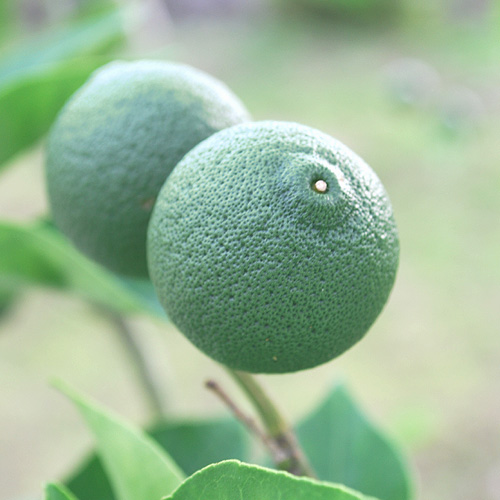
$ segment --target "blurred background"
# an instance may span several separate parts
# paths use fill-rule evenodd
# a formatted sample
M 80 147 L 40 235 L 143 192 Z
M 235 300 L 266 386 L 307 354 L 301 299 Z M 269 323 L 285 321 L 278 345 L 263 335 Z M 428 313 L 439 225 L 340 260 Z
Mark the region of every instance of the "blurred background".
M 315 369 L 288 375 L 259 377 L 293 422 L 312 409 L 337 379 L 345 380 L 364 409 L 407 453 L 418 478 L 418 498 L 429 500 L 500 500 L 500 146 L 500 4 L 494 0 L 247 0 L 0 0 L 0 219 L 20 224 L 48 214 L 43 173 L 45 133 L 63 103 L 94 69 L 112 59 L 158 58 L 191 64 L 224 81 L 244 102 L 255 118 L 296 121 L 317 128 L 341 140 L 365 159 L 379 175 L 391 198 L 400 232 L 401 260 L 397 281 L 388 305 L 365 339 L 337 360 Z M 0 275 L 0 500 L 30 499 L 39 497 L 42 481 L 61 478 L 92 444 L 91 437 L 71 407 L 48 383 L 59 376 L 137 423 L 147 422 L 147 407 L 113 322 L 74 290 L 27 281 L 13 288 Z M 207 378 L 216 378 L 237 399 L 241 396 L 219 367 L 196 350 L 171 326 L 142 314 L 128 315 L 127 326 L 137 334 L 172 416 L 198 418 L 227 411 L 202 385 Z

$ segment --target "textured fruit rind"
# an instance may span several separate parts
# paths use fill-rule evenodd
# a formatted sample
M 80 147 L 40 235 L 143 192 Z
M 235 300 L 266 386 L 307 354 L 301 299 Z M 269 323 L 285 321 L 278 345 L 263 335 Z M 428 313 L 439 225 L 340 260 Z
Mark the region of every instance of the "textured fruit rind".
M 49 135 L 46 171 L 50 206 L 55 223 L 75 244 L 85 254 L 117 273 L 135 276 L 147 276 L 146 249 L 147 226 L 155 199 L 166 178 L 186 152 L 215 132 L 250 119 L 246 109 L 236 96 L 221 82 L 202 72 L 187 66 L 169 62 L 144 60 L 132 62 L 113 62 L 97 70 L 80 90 L 76 92 L 60 113 Z
M 373 170 L 343 144 L 318 131 L 302 125 L 283 122 L 254 122 L 233 127 L 215 134 L 192 150 L 177 166 L 161 190 L 149 227 L 148 250 L 150 273 L 160 299 L 169 316 L 183 334 L 210 357 L 234 369 L 259 373 L 291 372 L 316 366 L 338 356 L 359 340 L 371 326 L 386 302 L 395 279 L 399 250 L 397 231 L 387 193 Z M 314 190 L 314 182 L 325 180 L 329 188 L 324 194 Z

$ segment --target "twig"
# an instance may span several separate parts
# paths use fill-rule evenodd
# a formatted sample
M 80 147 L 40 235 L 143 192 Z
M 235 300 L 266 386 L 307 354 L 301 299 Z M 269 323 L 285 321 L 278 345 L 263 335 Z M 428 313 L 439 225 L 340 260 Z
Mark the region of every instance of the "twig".
M 244 413 L 232 400 L 219 384 L 213 380 L 208 380 L 205 384 L 205 386 L 216 394 L 224 403 L 238 420 L 253 434 L 260 440 L 269 451 L 275 462 L 283 460 L 284 458 L 281 451 L 274 442 L 256 423 L 254 419 Z
M 238 419 L 243 422 L 252 433 L 257 435 L 270 451 L 273 460 L 278 468 L 298 476 L 316 477 L 303 452 L 294 434 L 274 404 L 254 378 L 248 373 L 227 370 L 246 394 L 258 413 L 268 433 L 261 431 L 253 420 L 244 414 L 215 382 L 209 381 L 206 386 L 213 390 L 224 402 Z
M 139 343 L 137 342 L 131 329 L 122 316 L 113 311 L 105 310 L 103 311 L 113 324 L 136 372 L 137 378 L 143 389 L 143 394 L 147 401 L 154 418 L 158 418 L 165 414 L 164 402 L 155 383 L 147 362 L 146 358 L 141 350 Z

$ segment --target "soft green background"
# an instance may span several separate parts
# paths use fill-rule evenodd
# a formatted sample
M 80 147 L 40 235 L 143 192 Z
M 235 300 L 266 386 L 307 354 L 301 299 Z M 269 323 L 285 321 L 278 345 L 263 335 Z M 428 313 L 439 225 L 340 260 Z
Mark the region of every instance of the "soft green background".
M 167 58 L 191 64 L 225 81 L 242 99 L 256 119 L 289 119 L 319 128 L 345 142 L 375 168 L 390 194 L 400 230 L 402 247 L 400 272 L 390 302 L 366 338 L 337 361 L 312 370 L 291 375 L 260 377 L 292 420 L 300 418 L 327 392 L 335 378 L 343 377 L 370 414 L 407 449 L 419 476 L 420 498 L 430 500 L 500 499 L 500 345 L 498 338 L 500 287 L 500 153 L 497 145 L 500 132 L 500 17 L 465 11 L 467 1 L 406 2 L 406 14 L 393 25 L 365 20 L 354 24 L 344 13 L 341 21 L 322 15 L 318 17 L 261 1 L 245 15 L 183 17 L 154 14 L 129 16 L 127 43 L 115 52 L 116 56 Z M 92 440 L 66 401 L 46 384 L 49 377 L 59 376 L 137 422 L 145 422 L 147 413 L 125 354 L 117 343 L 113 325 L 82 300 L 54 291 L 31 289 L 24 293 L 0 324 L 0 500 L 37 496 L 43 481 L 63 476 L 69 462 L 77 462 Z M 199 353 L 171 327 L 139 316 L 129 322 L 139 332 L 174 415 L 202 416 L 225 413 L 219 401 L 202 386 L 206 378 L 216 378 L 239 401 L 238 391 L 219 367 Z M 43 144 L 14 158 L 0 176 L 0 218 L 27 221 L 46 211 L 43 177 Z M 416 58 L 433 67 L 440 79 L 426 102 L 406 106 L 397 102 L 387 83 L 388 69 L 403 58 Z M 16 23 L 5 28 L 1 15 L 0 38 L 8 48 L 44 27 Z M 59 5 L 45 20 L 52 27 L 63 23 L 64 1 L 52 2 L 32 1 L 25 4 Z M 444 119 L 459 111 L 464 102 L 466 119 L 456 119 L 451 129 Z M 453 107 L 454 94 L 462 95 Z

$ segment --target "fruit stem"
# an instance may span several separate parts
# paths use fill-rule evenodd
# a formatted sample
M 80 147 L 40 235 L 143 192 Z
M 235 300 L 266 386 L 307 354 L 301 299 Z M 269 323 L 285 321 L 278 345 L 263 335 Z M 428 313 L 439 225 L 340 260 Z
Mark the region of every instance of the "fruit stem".
M 299 476 L 306 476 L 315 478 L 316 475 L 307 460 L 293 431 L 284 418 L 276 406 L 265 392 L 263 388 L 251 374 L 245 372 L 235 371 L 226 369 L 239 386 L 245 393 L 255 408 L 268 432 L 269 436 L 277 449 L 281 452 L 276 462 L 277 468 Z
M 165 409 L 163 400 L 155 383 L 146 359 L 136 339 L 132 330 L 122 315 L 110 310 L 104 310 L 104 313 L 113 324 L 121 342 L 127 353 L 136 372 L 137 379 L 143 390 L 142 392 L 150 409 L 152 416 L 152 420 L 156 420 L 165 415 Z
M 205 384 L 206 388 L 214 392 L 231 411 L 236 418 L 246 427 L 248 431 L 255 435 L 269 450 L 275 462 L 277 462 L 276 458 L 279 454 L 281 460 L 281 452 L 276 448 L 275 443 L 271 441 L 269 436 L 255 423 L 254 419 L 244 413 L 230 397 L 215 380 L 208 380 Z

